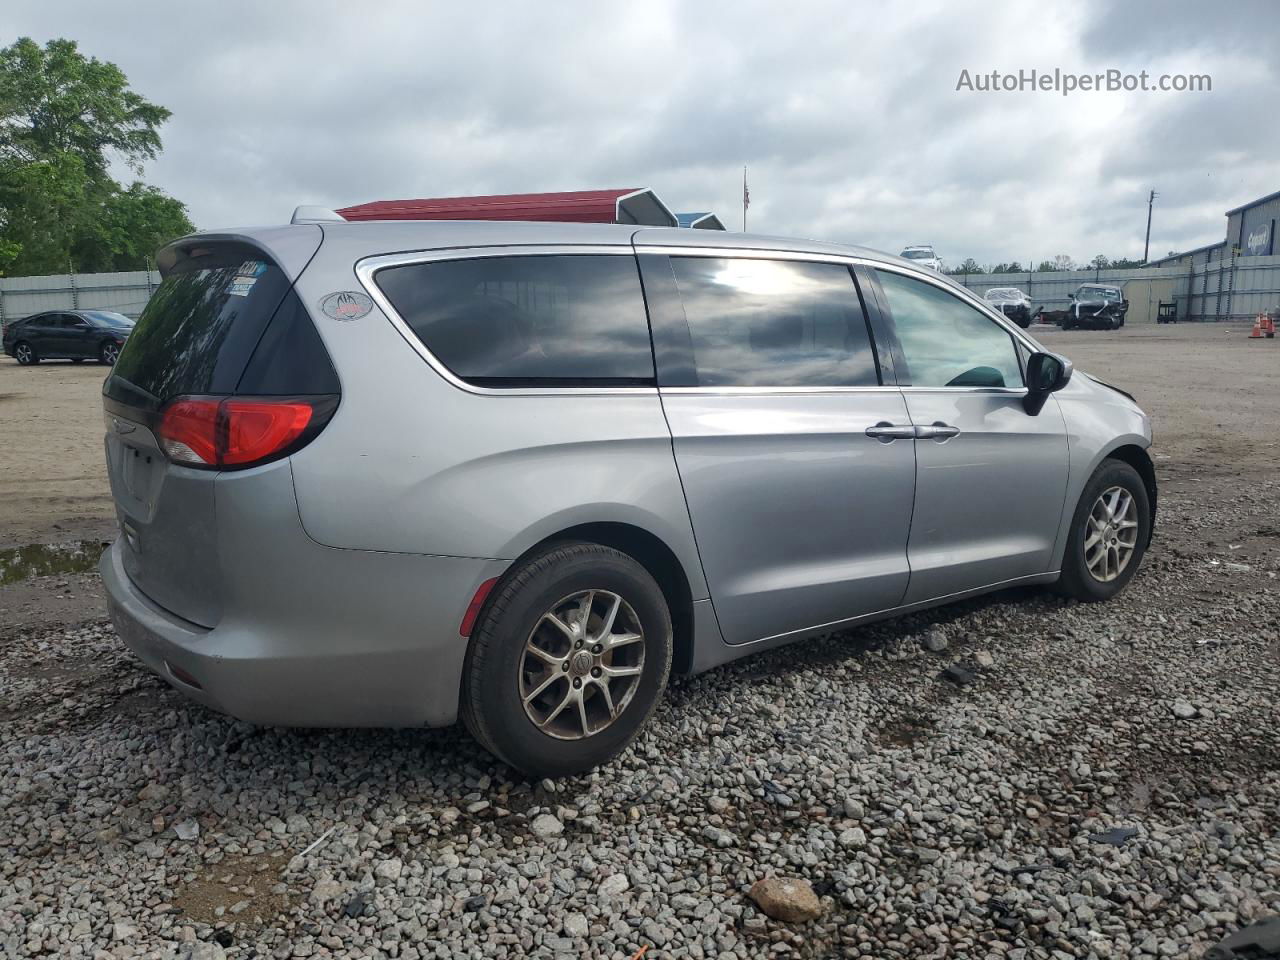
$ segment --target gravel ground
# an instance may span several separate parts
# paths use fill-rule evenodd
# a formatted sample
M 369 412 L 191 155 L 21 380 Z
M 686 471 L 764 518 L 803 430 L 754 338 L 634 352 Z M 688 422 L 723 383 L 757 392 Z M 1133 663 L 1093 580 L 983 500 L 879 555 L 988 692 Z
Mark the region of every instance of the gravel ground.
M 1108 605 L 1080 606 L 1039 590 L 1014 591 L 762 655 L 674 685 L 636 748 L 594 776 L 530 784 L 492 760 L 459 731 L 290 731 L 249 727 L 187 703 L 127 656 L 104 621 L 0 630 L 0 800 L 0 956 L 293 957 L 510 957 L 684 957 L 1195 957 L 1241 923 L 1280 910 L 1280 583 L 1280 477 L 1250 454 L 1276 436 L 1241 420 L 1223 431 L 1243 452 L 1227 462 L 1156 403 L 1157 430 L 1165 429 L 1158 539 L 1130 590 Z M 749 893 L 765 877 L 805 881 L 817 895 L 817 919 L 785 922 L 766 917 Z M 957 663 L 973 677 L 963 685 L 939 676 Z

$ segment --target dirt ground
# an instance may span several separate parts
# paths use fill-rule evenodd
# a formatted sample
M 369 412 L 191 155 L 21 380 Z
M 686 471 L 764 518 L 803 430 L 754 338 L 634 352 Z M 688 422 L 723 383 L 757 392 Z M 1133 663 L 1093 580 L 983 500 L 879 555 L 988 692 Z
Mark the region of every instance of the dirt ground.
M 101 391 L 107 369 L 99 364 L 50 361 L 23 368 L 10 358 L 0 356 L 0 549 L 31 544 L 97 538 L 110 539 L 113 514 L 104 465 Z

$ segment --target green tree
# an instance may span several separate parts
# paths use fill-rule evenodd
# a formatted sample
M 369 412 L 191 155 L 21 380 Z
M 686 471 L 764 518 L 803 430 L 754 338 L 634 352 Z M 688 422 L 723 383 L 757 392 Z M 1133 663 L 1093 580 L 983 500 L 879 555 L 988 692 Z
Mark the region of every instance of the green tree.
M 150 102 L 129 88 L 125 74 L 115 65 L 82 55 L 73 40 L 50 40 L 43 48 L 27 37 L 0 51 L 0 271 L 15 275 L 143 268 L 154 249 L 193 229 L 182 203 L 139 181 L 125 189 L 108 174 L 112 161 L 121 162 L 140 174 L 143 162 L 157 156 L 161 148 L 159 127 L 170 115 L 168 110 Z
M 981 274 L 985 272 L 981 266 L 971 257 L 966 259 L 959 266 L 951 268 L 945 271 L 949 275 Z
M 156 158 L 162 147 L 158 127 L 171 116 L 169 110 L 149 102 L 129 88 L 125 74 L 116 65 L 83 56 L 73 40 L 53 39 L 42 48 L 29 38 L 21 38 L 0 53 L 0 155 L 30 162 L 64 152 L 81 156 L 91 177 L 106 176 L 109 149 L 140 173 L 143 160 Z
M 1123 257 L 1110 260 L 1109 265 L 1111 269 L 1134 269 L 1143 267 L 1145 265 L 1143 260 Z
M 193 230 L 183 204 L 154 187 L 135 181 L 129 188 L 116 190 L 106 198 L 102 206 L 102 215 L 81 238 L 74 254 L 84 270 L 104 271 L 144 269 L 155 250 L 174 239 Z

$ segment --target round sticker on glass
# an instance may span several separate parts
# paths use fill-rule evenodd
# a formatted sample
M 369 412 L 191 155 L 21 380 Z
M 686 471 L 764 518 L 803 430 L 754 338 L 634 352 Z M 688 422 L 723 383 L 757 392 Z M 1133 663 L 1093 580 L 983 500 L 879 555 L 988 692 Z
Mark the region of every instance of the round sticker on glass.
M 373 301 L 367 294 L 353 291 L 342 291 L 332 293 L 324 297 L 320 303 L 321 310 L 327 316 L 340 321 L 351 321 L 364 317 L 373 309 Z

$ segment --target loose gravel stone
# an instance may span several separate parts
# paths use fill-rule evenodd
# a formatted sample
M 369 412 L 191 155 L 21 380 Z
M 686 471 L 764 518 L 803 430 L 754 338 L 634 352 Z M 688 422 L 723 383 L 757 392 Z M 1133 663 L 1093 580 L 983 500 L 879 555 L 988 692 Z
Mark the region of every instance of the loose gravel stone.
M 564 827 L 560 820 L 549 814 L 541 814 L 534 819 L 530 827 L 532 833 L 540 839 L 545 840 L 558 836 L 563 833 Z
M 921 644 L 927 651 L 934 652 L 942 652 L 948 649 L 949 643 L 948 639 L 944 630 L 936 626 L 928 629 L 922 637 Z
M 768 652 L 671 685 L 671 694 L 631 749 L 593 775 L 530 783 L 482 751 L 461 731 L 290 730 L 253 728 L 188 702 L 135 662 L 105 621 L 0 634 L 0 956 L 179 960 L 326 957 L 627 958 L 647 946 L 646 960 L 993 957 L 1015 960 L 1199 956 L 1236 927 L 1280 910 L 1280 582 L 1279 478 L 1261 477 L 1246 498 L 1226 475 L 1196 483 L 1185 473 L 1162 489 L 1157 540 L 1132 586 L 1108 604 L 1076 604 L 1033 589 L 1004 593 Z M 773 918 L 749 892 L 764 877 L 806 882 L 822 912 L 801 925 Z M 944 629 L 950 656 L 978 671 L 967 687 L 937 681 L 940 663 L 921 643 L 932 627 Z M 1248 575 L 1206 564 L 1228 556 L 1228 544 L 1246 544 Z M 1090 836 L 1130 830 L 1118 846 Z M 190 821 L 200 832 L 180 841 L 175 826 Z M 1182 701 L 1196 712 L 1183 720 L 1173 706 Z
M 798 923 L 815 919 L 823 913 L 821 903 L 809 882 L 802 879 L 770 877 L 757 881 L 750 889 L 750 896 L 767 916 L 789 923 Z

